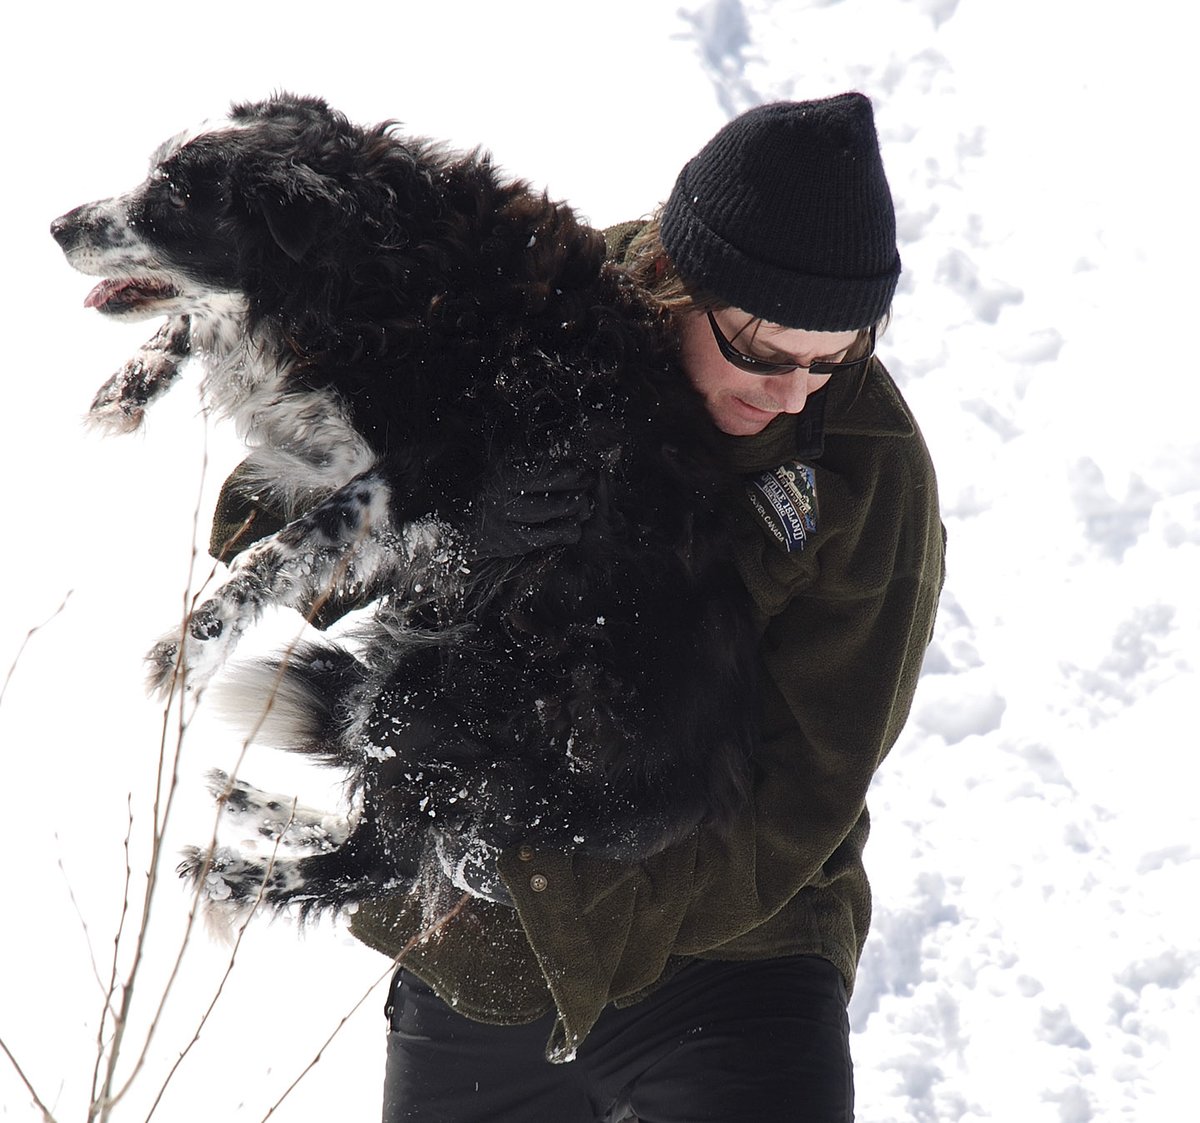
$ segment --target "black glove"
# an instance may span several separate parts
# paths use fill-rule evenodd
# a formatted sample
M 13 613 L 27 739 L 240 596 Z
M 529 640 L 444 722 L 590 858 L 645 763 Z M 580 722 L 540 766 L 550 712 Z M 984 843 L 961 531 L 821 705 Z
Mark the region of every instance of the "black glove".
M 475 502 L 473 521 L 468 524 L 468 551 L 474 559 L 514 558 L 535 551 L 576 544 L 582 536 L 581 524 L 590 516 L 592 506 L 587 493 L 591 483 L 587 474 L 572 466 L 565 465 L 543 472 L 510 470 L 495 480 Z

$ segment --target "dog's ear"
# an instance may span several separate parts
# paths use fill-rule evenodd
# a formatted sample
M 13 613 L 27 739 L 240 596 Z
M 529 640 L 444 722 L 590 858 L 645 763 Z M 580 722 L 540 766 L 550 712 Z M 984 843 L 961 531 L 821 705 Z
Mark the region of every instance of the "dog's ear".
M 336 204 L 336 197 L 329 183 L 318 173 L 302 165 L 288 167 L 286 179 L 261 185 L 256 193 L 256 202 L 263 215 L 272 238 L 293 261 L 300 262 L 311 248 L 323 227 L 327 225 Z
M 276 197 L 264 196 L 258 201 L 268 228 L 274 240 L 293 261 L 300 262 L 311 247 L 316 237 L 319 224 L 315 208 L 304 200 L 284 200 Z

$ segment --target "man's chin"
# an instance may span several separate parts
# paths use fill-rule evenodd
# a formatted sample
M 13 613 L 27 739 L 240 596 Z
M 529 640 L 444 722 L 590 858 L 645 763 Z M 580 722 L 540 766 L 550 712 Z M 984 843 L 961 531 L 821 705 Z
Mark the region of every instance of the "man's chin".
M 777 415 L 777 411 L 768 411 L 759 409 L 737 398 L 730 398 L 720 403 L 720 410 L 713 412 L 714 422 L 721 431 L 732 436 L 753 436 L 764 430 Z

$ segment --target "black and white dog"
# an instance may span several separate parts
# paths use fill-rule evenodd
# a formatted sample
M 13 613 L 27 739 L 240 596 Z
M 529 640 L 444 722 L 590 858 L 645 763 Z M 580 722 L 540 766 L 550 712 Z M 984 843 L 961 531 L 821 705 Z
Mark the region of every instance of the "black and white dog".
M 413 883 L 417 854 L 435 844 L 455 883 L 517 839 L 634 860 L 733 813 L 744 793 L 752 750 L 753 626 L 719 511 L 734 483 L 716 464 L 713 427 L 678 366 L 664 320 L 620 271 L 604 263 L 604 240 L 563 206 L 497 175 L 486 158 L 399 135 L 392 124 L 358 128 L 317 99 L 284 95 L 233 108 L 227 123 L 176 137 L 154 153 L 149 179 L 129 193 L 76 208 L 51 229 L 73 267 L 104 278 L 85 303 L 116 319 L 168 316 L 164 327 L 98 392 L 89 417 L 111 431 L 132 431 L 190 356 L 203 365 L 206 401 L 235 422 L 251 450 L 242 479 L 291 523 L 239 555 L 225 584 L 149 656 L 155 689 L 204 686 L 268 603 L 310 612 L 329 599 L 375 606 L 372 621 L 352 644 L 310 644 L 267 667 L 243 667 L 229 677 L 242 695 L 272 702 L 265 728 L 284 746 L 346 769 L 356 795 L 355 810 L 341 826 L 219 775 L 214 786 L 227 808 L 310 852 L 272 863 L 228 850 L 191 853 L 184 872 L 205 879 L 213 899 L 332 910 Z M 482 502 L 565 472 L 585 473 L 591 507 L 575 542 L 504 559 L 478 557 L 471 537 Z

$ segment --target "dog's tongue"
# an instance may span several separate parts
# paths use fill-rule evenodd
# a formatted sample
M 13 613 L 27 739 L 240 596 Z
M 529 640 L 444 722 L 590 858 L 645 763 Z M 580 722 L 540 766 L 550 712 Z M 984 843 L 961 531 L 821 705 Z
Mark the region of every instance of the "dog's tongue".
M 126 279 L 118 280 L 106 279 L 92 289 L 85 299 L 84 308 L 97 308 L 102 306 L 117 293 L 130 286 L 132 282 Z

